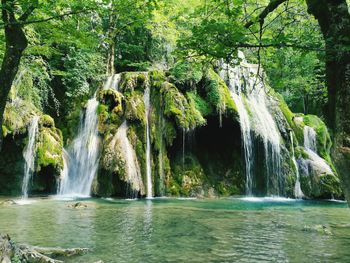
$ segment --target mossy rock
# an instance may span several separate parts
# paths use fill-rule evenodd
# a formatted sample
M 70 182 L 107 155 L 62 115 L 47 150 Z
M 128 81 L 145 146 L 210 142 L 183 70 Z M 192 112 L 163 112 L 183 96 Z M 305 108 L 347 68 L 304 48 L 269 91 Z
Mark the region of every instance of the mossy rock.
M 169 118 L 175 120 L 176 124 L 183 129 L 193 129 L 197 127 L 205 125 L 206 121 L 199 111 L 196 107 L 195 103 L 191 99 L 190 103 L 185 96 L 172 84 L 168 82 L 164 82 L 161 89 L 160 93 L 162 98 L 164 110 L 164 115 Z
M 104 89 L 99 91 L 97 97 L 100 103 L 98 106 L 97 111 L 99 121 L 98 122 L 98 128 L 100 133 L 104 135 L 108 133 L 115 132 L 120 125 L 123 120 L 123 104 L 124 96 L 117 91 L 110 89 Z
M 51 116 L 47 115 L 43 115 L 42 117 L 41 115 L 40 121 L 41 122 L 39 122 L 41 126 L 48 128 L 53 128 L 55 127 L 55 123 L 53 118 Z
M 40 127 L 37 145 L 37 171 L 40 171 L 44 167 L 52 166 L 59 172 L 63 167 L 63 161 L 62 157 L 63 147 L 63 140 L 61 132 L 58 129 L 54 128 Z
M 317 150 L 320 156 L 326 160 L 327 162 L 331 164 L 330 152 L 332 145 L 332 141 L 326 125 L 320 118 L 314 115 L 305 115 L 304 117 L 304 121 L 305 125 L 312 127 L 315 131 L 317 135 Z
M 135 90 L 141 90 L 145 89 L 145 88 L 148 83 L 148 76 L 146 72 L 123 72 L 121 75 L 120 88 L 124 95 L 128 92 L 132 92 Z
M 32 104 L 22 100 L 18 99 L 13 103 L 7 103 L 4 114 L 3 126 L 2 128 L 3 136 L 5 137 L 9 135 L 22 134 L 26 133 L 27 127 L 34 116 L 38 116 L 43 115 Z
M 205 117 L 213 113 L 213 109 L 211 105 L 204 99 L 196 93 L 194 92 L 187 92 L 186 94 L 189 101 L 191 105 L 194 105 L 195 109 L 199 111 L 200 114 L 204 117 Z
M 213 69 L 209 69 L 206 76 L 206 87 L 205 85 L 206 92 L 206 101 L 216 109 L 217 113 L 222 114 L 228 113 L 234 117 L 238 117 L 237 108 L 230 94 L 230 91 L 225 82 Z
M 301 176 L 301 184 L 302 190 L 305 195 L 310 198 L 320 199 L 327 198 L 327 199 L 334 198 L 342 198 L 343 195 L 339 178 L 333 174 L 328 174 L 316 175 L 312 174 L 308 176 Z
M 98 92 L 97 98 L 100 103 L 107 106 L 109 111 L 112 112 L 116 113 L 116 114 L 122 111 L 122 107 L 123 95 L 119 92 L 115 90 L 111 89 L 103 89 Z
M 143 97 L 143 93 L 142 93 L 138 91 L 133 91 L 125 97 L 125 115 L 124 113 L 125 118 L 129 121 L 139 121 L 143 123 L 145 122 L 145 107 Z

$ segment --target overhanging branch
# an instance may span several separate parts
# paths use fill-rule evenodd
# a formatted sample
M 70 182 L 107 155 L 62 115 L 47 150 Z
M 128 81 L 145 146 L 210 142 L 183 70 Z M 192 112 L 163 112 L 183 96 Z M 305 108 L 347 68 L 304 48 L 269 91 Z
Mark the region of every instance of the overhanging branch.
M 92 11 L 91 9 L 85 9 L 83 10 L 73 11 L 57 15 L 42 19 L 31 20 L 25 21 L 20 21 L 4 23 L 0 23 L 0 28 L 2 28 L 9 25 L 19 25 L 23 26 L 25 25 L 39 23 L 46 22 L 57 19 L 61 19 L 67 16 L 75 15 L 85 13 Z
M 255 22 L 260 22 L 258 23 L 263 24 L 264 21 L 267 16 L 276 9 L 283 3 L 289 1 L 287 0 L 271 0 L 264 10 L 262 11 L 256 19 L 257 20 L 251 20 L 246 23 L 245 26 L 247 28 L 251 27 Z

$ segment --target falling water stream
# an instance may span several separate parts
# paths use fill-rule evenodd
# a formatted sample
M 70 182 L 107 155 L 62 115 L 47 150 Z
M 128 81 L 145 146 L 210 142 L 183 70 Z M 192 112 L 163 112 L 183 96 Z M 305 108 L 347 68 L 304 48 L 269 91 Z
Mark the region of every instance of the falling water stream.
M 281 156 L 280 135 L 274 119 L 267 106 L 268 102 L 264 87 L 264 83 L 258 75 L 258 65 L 248 64 L 245 60 L 243 53 L 240 52 L 239 55 L 242 61 L 238 66 L 233 67 L 227 64 L 223 64 L 223 70 L 220 75 L 227 80 L 231 95 L 237 107 L 241 129 L 244 152 L 245 159 L 246 183 L 246 195 L 253 195 L 254 174 L 254 161 L 253 140 L 259 137 L 263 140 L 265 154 L 266 176 L 266 191 L 267 195 L 280 195 L 282 191 Z
M 26 199 L 27 197 L 28 199 L 28 192 L 29 184 L 33 174 L 34 170 L 36 152 L 35 150 L 35 146 L 38 133 L 38 129 L 39 117 L 35 115 L 32 119 L 30 124 L 28 128 L 28 143 L 24 150 L 23 155 L 25 161 L 24 168 L 24 175 L 22 185 L 22 198 Z
M 79 131 L 77 136 L 68 150 L 63 152 L 64 167 L 61 173 L 61 180 L 59 185 L 58 194 L 65 196 L 90 196 L 91 188 L 94 178 L 97 172 L 99 159 L 99 147 L 98 124 L 97 108 L 99 103 L 98 102 L 95 94 L 93 98 L 88 101 L 85 112 L 82 112 L 81 117 Z M 120 74 L 116 74 L 108 78 L 103 87 L 105 89 L 110 88 L 118 90 L 121 76 Z
M 329 174 L 333 174 L 333 172 L 331 168 L 324 159 L 320 157 L 317 153 L 317 147 L 316 138 L 317 134 L 313 128 L 308 126 L 304 126 L 304 147 L 309 157 L 313 162 L 317 163 L 318 167 L 322 168 L 323 170 Z
M 60 185 L 59 194 L 61 195 L 76 196 L 90 196 L 92 183 L 98 168 L 99 152 L 98 121 L 97 112 L 98 102 L 95 96 L 88 101 L 86 109 L 81 115 L 79 131 L 77 137 L 74 139 L 73 144 L 68 150 L 69 156 L 68 171 L 65 173 L 69 174 L 63 178 Z
M 301 189 L 300 180 L 300 176 L 298 164 L 295 157 L 294 142 L 293 133 L 291 130 L 290 135 L 292 147 L 292 160 L 295 167 L 296 175 L 296 180 L 294 190 L 294 194 L 295 198 L 301 199 L 304 195 Z
M 136 198 L 135 192 L 140 192 L 143 186 L 141 175 L 140 168 L 135 151 L 127 136 L 128 126 L 127 122 L 125 120 L 119 128 L 114 138 L 114 144 L 118 141 L 125 161 L 126 170 L 126 174 L 127 178 L 126 179 L 132 190 L 129 194 L 129 197 Z
M 147 188 L 147 198 L 152 198 L 153 194 L 152 193 L 152 181 L 151 160 L 151 155 L 150 134 L 149 122 L 150 104 L 150 88 L 146 87 L 144 95 L 145 112 L 146 130 L 146 168 Z

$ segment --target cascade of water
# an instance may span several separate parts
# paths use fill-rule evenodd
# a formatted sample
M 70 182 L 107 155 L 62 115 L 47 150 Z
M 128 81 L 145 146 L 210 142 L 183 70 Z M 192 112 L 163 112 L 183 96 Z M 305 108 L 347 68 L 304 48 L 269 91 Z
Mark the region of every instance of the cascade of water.
M 78 136 L 74 139 L 72 147 L 69 150 L 69 170 L 68 175 L 60 184 L 59 194 L 63 195 L 78 196 L 90 196 L 92 183 L 98 168 L 99 152 L 98 122 L 97 110 L 98 102 L 96 96 L 88 101 L 85 113 L 84 115 L 82 112 Z
M 24 175 L 22 185 L 22 198 L 28 198 L 28 191 L 29 183 L 32 177 L 34 169 L 35 159 L 35 145 L 38 133 L 38 129 L 39 117 L 35 115 L 32 119 L 30 124 L 28 128 L 28 143 L 24 150 L 23 155 L 25 161 L 24 170 Z
M 106 89 L 110 88 L 118 91 L 119 85 L 121 78 L 121 74 L 115 74 L 113 75 L 108 77 L 106 82 L 104 84 L 103 88 Z
M 160 181 L 159 186 L 159 191 L 162 196 L 164 193 L 164 180 L 165 180 L 163 164 L 163 134 L 164 120 L 161 112 L 159 115 L 159 126 L 158 130 L 159 142 L 159 150 L 158 159 L 159 177 Z
M 151 159 L 151 151 L 150 138 L 149 123 L 150 103 L 150 88 L 146 87 L 144 95 L 145 112 L 146 128 L 146 168 L 147 188 L 147 198 L 152 198 L 152 180 Z
M 61 195 L 64 193 L 61 193 L 62 187 L 65 184 L 67 184 L 67 182 L 69 175 L 69 174 L 70 156 L 68 152 L 64 149 L 63 150 L 62 154 L 63 164 L 63 168 L 61 171 L 60 176 L 60 180 L 58 184 L 57 194 Z
M 186 130 L 187 129 L 183 128 L 182 135 L 182 165 L 184 170 L 185 162 L 185 152 L 186 136 Z
M 230 90 L 231 96 L 237 107 L 241 129 L 245 157 L 246 173 L 246 195 L 252 195 L 253 179 L 254 161 L 253 140 L 252 131 L 263 140 L 265 153 L 266 171 L 267 177 L 266 181 L 267 187 L 267 194 L 275 194 L 280 195 L 282 189 L 281 157 L 280 134 L 274 119 L 269 111 L 267 104 L 268 99 L 264 90 L 264 82 L 258 74 L 258 69 L 257 65 L 248 64 L 244 59 L 244 55 L 240 52 L 239 57 L 244 60 L 237 67 L 232 67 L 227 64 L 223 64 L 223 70 L 220 75 L 226 77 Z
M 290 134 L 292 147 L 292 160 L 296 170 L 296 181 L 294 189 L 294 194 L 296 198 L 301 199 L 304 195 L 301 189 L 300 180 L 300 178 L 299 167 L 295 157 L 294 142 L 293 133 L 291 130 Z
M 316 138 L 316 134 L 315 130 L 311 127 L 307 126 L 304 126 L 304 146 L 305 148 L 313 151 L 313 152 L 317 152 Z
M 253 148 L 251 134 L 251 129 L 249 115 L 247 110 L 244 104 L 244 98 L 242 92 L 242 86 L 235 83 L 237 77 L 233 75 L 230 76 L 228 70 L 230 68 L 226 68 L 227 76 L 229 78 L 229 82 L 230 94 L 236 105 L 239 116 L 241 131 L 243 142 L 244 153 L 245 159 L 246 184 L 246 195 L 252 195 L 253 173 L 253 161 L 254 163 Z
M 119 128 L 114 138 L 115 141 L 119 141 L 120 142 L 121 152 L 123 153 L 125 161 L 126 169 L 126 174 L 128 183 L 129 183 L 134 191 L 140 191 L 142 187 L 142 182 L 140 169 L 139 164 L 137 160 L 136 153 L 134 149 L 127 136 L 128 126 L 126 121 L 125 120 Z
M 320 157 L 317 153 L 317 149 L 316 138 L 317 134 L 313 128 L 308 126 L 304 126 L 304 147 L 310 159 L 314 161 L 314 162 L 318 164 L 318 167 L 322 168 L 325 171 L 330 174 L 334 174 L 331 168 L 324 159 Z

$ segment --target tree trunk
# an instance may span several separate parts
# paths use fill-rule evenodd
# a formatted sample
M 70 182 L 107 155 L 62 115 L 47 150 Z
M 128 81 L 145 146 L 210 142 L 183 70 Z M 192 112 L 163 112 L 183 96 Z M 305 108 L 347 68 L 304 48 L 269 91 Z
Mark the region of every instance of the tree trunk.
M 12 84 L 18 71 L 19 66 L 23 51 L 24 51 L 28 44 L 27 39 L 23 31 L 22 26 L 18 22 L 15 17 L 14 10 L 14 0 L 1 0 L 2 6 L 2 19 L 4 23 L 6 45 L 4 58 L 1 66 L 0 73 L 0 127 L 2 128 L 4 113 L 9 92 L 10 92 Z M 0 152 L 2 147 L 2 140 L 3 134 L 1 128 L 0 133 Z
M 107 58 L 107 75 L 110 76 L 115 74 L 115 43 L 113 40 L 112 42 L 109 46 L 109 48 Z
M 308 12 L 315 16 L 320 26 L 325 41 L 326 49 L 326 78 L 328 90 L 329 105 L 328 106 L 328 116 L 329 124 L 334 132 L 334 145 L 332 153 L 337 170 L 343 182 L 346 197 L 350 205 L 350 17 L 346 0 L 306 0 L 308 7 Z

